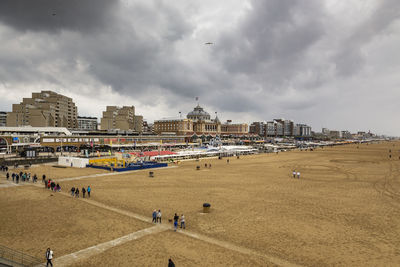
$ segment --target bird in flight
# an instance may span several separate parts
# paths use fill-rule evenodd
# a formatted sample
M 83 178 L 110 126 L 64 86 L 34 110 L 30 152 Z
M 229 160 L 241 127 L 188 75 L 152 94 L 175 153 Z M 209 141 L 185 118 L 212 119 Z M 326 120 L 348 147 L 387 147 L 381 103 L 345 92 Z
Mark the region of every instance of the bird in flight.
M 212 45 L 214 43 L 210 42 L 206 42 L 205 45 Z

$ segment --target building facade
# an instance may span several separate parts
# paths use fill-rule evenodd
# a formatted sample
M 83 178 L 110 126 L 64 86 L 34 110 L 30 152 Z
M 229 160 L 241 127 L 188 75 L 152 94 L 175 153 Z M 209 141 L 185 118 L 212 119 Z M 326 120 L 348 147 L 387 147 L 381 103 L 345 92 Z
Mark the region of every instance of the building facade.
M 165 119 L 158 120 L 154 122 L 154 132 L 158 134 L 171 133 L 173 133 L 177 135 L 185 135 L 192 134 L 193 132 L 193 122 L 191 119 L 179 118 L 163 118 Z
M 42 91 L 39 93 L 32 93 L 32 98 L 23 98 L 23 101 L 19 104 L 13 104 L 12 111 L 7 114 L 7 126 L 12 127 L 26 126 L 39 127 L 57 127 L 76 128 L 78 127 L 77 118 L 77 108 L 71 98 L 56 93 L 51 91 Z
M 186 118 L 168 118 L 154 121 L 154 131 L 159 134 L 164 133 L 173 133 L 181 135 L 209 135 L 214 136 L 224 134 L 236 135 L 241 134 L 248 134 L 248 125 L 244 123 L 234 124 L 229 121 L 226 123 L 222 124 L 217 116 L 212 120 L 209 113 L 204 110 L 201 106 L 197 105 L 192 111 L 188 113 Z
M 312 136 L 311 127 L 305 124 L 296 124 L 297 130 L 299 134 L 299 135 L 296 136 L 306 137 L 310 137 Z
M 143 116 L 136 116 L 135 114 L 134 119 L 134 130 L 137 132 L 142 133 L 143 131 L 144 126 L 143 123 Z
M 264 122 L 253 122 L 249 127 L 249 133 L 256 134 L 262 137 L 265 137 L 266 135 L 266 123 Z
M 0 127 L 2 127 L 6 126 L 7 120 L 7 112 L 0 112 Z
M 93 131 L 97 131 L 98 129 L 98 121 L 96 117 L 82 117 L 78 116 L 77 121 L 78 119 L 78 129 L 80 130 Z
M 115 129 L 124 130 L 129 130 L 142 129 L 143 125 L 143 120 L 142 116 L 135 116 L 135 106 L 125 106 L 121 107 L 113 106 L 107 106 L 105 110 L 101 119 L 101 130 L 117 130 Z M 140 124 L 135 129 L 135 120 Z

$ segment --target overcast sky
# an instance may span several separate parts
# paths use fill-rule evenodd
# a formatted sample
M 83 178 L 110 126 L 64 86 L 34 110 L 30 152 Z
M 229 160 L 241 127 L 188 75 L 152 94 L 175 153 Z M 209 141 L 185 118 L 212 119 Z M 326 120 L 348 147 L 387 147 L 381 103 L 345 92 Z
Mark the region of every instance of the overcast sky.
M 177 116 L 179 111 L 186 115 L 196 105 L 195 96 L 199 97 L 200 104 L 213 116 L 216 111 L 221 120 L 231 119 L 236 122 L 248 122 L 284 118 L 311 125 L 314 131 L 320 131 L 322 127 L 340 130 L 370 130 L 377 133 L 400 136 L 399 110 L 400 98 L 400 0 L 325 0 L 287 0 L 261 1 L 231 0 L 227 1 L 203 0 L 194 1 L 132 0 L 0 0 L 0 110 L 10 111 L 12 103 L 19 103 L 23 97 L 30 97 L 33 91 L 52 90 L 72 97 L 77 105 L 79 115 L 100 117 L 106 105 L 134 105 L 138 114 L 151 122 L 162 117 Z

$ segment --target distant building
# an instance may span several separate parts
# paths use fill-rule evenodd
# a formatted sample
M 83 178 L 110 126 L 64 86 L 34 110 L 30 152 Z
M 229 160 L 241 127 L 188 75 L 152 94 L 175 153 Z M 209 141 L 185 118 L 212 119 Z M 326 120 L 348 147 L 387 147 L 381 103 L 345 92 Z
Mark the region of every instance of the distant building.
M 101 119 L 101 130 L 117 130 L 115 129 L 124 130 L 135 130 L 135 107 L 133 106 L 125 106 L 121 107 L 113 106 L 107 106 L 105 111 L 103 112 L 103 116 Z M 137 116 L 136 121 L 141 124 L 136 127 L 139 131 L 142 127 L 142 116 Z
M 227 122 L 221 125 L 221 134 L 225 134 L 226 135 L 231 134 L 233 135 L 248 134 L 248 124 L 244 123 L 232 123 L 227 121 Z
M 77 108 L 71 98 L 56 93 L 51 91 L 42 91 L 39 93 L 32 93 L 32 98 L 23 98 L 23 101 L 19 104 L 13 104 L 12 108 L 12 112 L 8 112 L 7 117 L 7 126 L 12 127 L 26 126 L 39 127 L 57 127 L 76 128 L 78 127 L 77 120 Z
M 275 119 L 274 121 L 281 124 L 282 128 L 282 134 L 280 134 L 280 126 L 278 126 L 279 130 L 278 132 L 277 130 L 277 135 L 280 136 L 287 136 L 285 137 L 293 136 L 293 131 L 294 125 L 293 121 L 289 120 L 281 119 Z
M 330 129 L 329 137 L 333 138 L 334 139 L 339 139 L 343 136 L 341 136 L 341 131 L 331 130 Z
M 197 105 L 194 110 L 188 113 L 186 118 L 167 118 L 154 121 L 154 131 L 159 134 L 164 133 L 173 133 L 181 135 L 183 134 L 186 135 L 212 135 L 212 136 L 224 134 L 225 135 L 248 134 L 248 125 L 244 123 L 235 124 L 230 121 L 225 122 L 227 123 L 222 124 L 217 116 L 212 120 L 209 113 L 204 110 L 201 106 Z
M 191 119 L 179 118 L 163 118 L 165 119 L 156 120 L 154 123 L 154 132 L 158 134 L 169 133 L 174 133 L 177 135 L 183 135 L 192 134 L 193 132 L 193 122 Z
M 309 126 L 305 124 L 296 124 L 297 127 L 296 127 L 299 134 L 298 136 L 305 137 L 311 137 L 312 135 L 312 131 L 311 126 Z
M 326 136 L 330 135 L 330 130 L 327 128 L 322 128 L 322 134 L 324 135 L 328 135 Z
M 6 126 L 7 120 L 7 112 L 0 112 L 0 127 L 2 127 Z
M 349 131 L 345 130 L 346 131 L 341 131 L 341 137 L 345 139 L 352 139 L 353 137 L 351 133 Z
M 93 131 L 97 131 L 98 127 L 98 119 L 95 117 L 84 117 L 78 116 L 77 120 L 78 122 L 78 129 L 81 130 Z
M 135 114 L 134 119 L 134 130 L 137 132 L 142 133 L 143 131 L 143 116 L 136 116 Z
M 256 134 L 262 137 L 265 137 L 266 135 L 266 122 L 253 122 L 249 127 L 249 133 Z
M 276 135 L 276 122 L 274 121 L 270 121 L 266 123 L 265 132 L 266 136 L 271 137 L 275 137 Z
M 153 131 L 153 124 L 148 123 L 146 120 L 143 120 L 143 132 L 146 133 L 152 133 Z

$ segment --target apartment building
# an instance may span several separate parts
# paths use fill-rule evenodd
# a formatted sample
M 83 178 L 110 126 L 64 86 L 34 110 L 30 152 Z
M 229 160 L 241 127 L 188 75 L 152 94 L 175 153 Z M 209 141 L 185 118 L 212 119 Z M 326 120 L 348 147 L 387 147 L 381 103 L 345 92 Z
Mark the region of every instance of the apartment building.
M 113 106 L 107 106 L 105 111 L 103 112 L 103 116 L 101 119 L 101 130 L 112 130 L 116 129 L 125 130 L 133 130 L 135 121 L 135 106 L 125 106 L 121 107 Z
M 6 126 L 7 118 L 7 112 L 0 112 L 0 127 L 2 127 Z
M 77 108 L 71 98 L 65 96 L 51 91 L 42 91 L 39 93 L 32 93 L 32 98 L 23 98 L 23 101 L 18 104 L 13 104 L 12 111 L 7 113 L 7 120 L 6 125 L 10 127 L 28 126 L 37 127 L 57 127 L 76 128 L 78 127 L 77 118 Z

